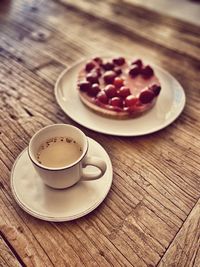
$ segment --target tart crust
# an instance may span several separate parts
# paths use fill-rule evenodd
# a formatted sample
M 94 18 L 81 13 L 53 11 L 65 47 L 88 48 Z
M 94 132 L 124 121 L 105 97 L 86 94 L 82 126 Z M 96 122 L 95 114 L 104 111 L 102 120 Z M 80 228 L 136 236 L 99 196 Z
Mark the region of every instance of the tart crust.
M 95 103 L 95 100 L 88 96 L 85 92 L 80 92 L 79 95 L 81 100 L 84 105 L 97 114 L 102 116 L 104 117 L 121 120 L 126 119 L 134 118 L 140 116 L 150 110 L 155 104 L 156 103 L 156 99 L 154 99 L 151 103 L 144 105 L 146 106 L 137 107 L 137 110 L 131 112 L 125 111 L 117 111 L 110 109 L 104 108 Z

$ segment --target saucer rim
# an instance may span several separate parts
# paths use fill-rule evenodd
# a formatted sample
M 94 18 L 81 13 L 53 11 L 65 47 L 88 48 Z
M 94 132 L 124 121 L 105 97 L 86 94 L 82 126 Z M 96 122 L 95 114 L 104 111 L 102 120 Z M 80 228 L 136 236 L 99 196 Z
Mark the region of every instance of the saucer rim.
M 108 194 L 111 188 L 113 180 L 113 169 L 111 160 L 107 152 L 103 147 L 101 144 L 100 144 L 95 140 L 87 136 L 89 143 L 91 140 L 100 146 L 108 156 L 111 170 L 110 171 L 110 182 L 107 187 L 107 190 L 105 191 L 105 195 L 98 201 L 94 203 L 91 207 L 84 211 L 72 216 L 63 217 L 59 217 L 44 215 L 42 215 L 39 213 L 30 209 L 24 205 L 22 201 L 20 200 L 15 191 L 15 188 L 13 180 L 14 180 L 14 173 L 15 167 L 20 158 L 28 149 L 28 147 L 22 150 L 22 151 L 17 157 L 12 167 L 10 177 L 10 181 L 11 191 L 14 198 L 17 204 L 26 212 L 30 215 L 34 217 L 45 221 L 56 222 L 62 222 L 71 221 L 82 217 L 88 214 L 97 208 L 104 200 Z

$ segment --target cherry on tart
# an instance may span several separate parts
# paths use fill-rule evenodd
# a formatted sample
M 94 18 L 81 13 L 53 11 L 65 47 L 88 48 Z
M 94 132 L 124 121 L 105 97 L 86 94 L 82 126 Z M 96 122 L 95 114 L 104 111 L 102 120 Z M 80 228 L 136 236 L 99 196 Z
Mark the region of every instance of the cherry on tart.
M 114 80 L 117 75 L 114 71 L 106 71 L 103 76 L 104 82 L 107 84 L 112 84 Z
M 88 91 L 91 87 L 91 86 L 90 82 L 87 81 L 83 81 L 79 83 L 78 86 L 80 90 L 80 91 L 87 92 L 88 92 Z
M 97 99 L 100 103 L 105 104 L 107 104 L 109 99 L 108 98 L 105 92 L 106 91 L 100 91 L 97 95 Z
M 114 107 L 123 107 L 123 102 L 122 98 L 118 97 L 114 97 L 109 100 L 109 105 L 113 106 Z
M 117 57 L 119 58 L 114 58 L 113 61 L 114 64 L 118 66 L 123 66 L 121 65 L 125 64 L 125 58 L 123 57 Z
M 147 104 L 151 102 L 154 98 L 155 96 L 154 92 L 151 90 L 147 89 L 143 91 L 142 91 L 139 96 L 139 99 L 142 104 Z
M 161 86 L 156 84 L 154 84 L 148 88 L 153 91 L 156 97 L 157 96 L 158 96 L 161 90 Z
M 129 71 L 129 75 L 133 78 L 137 76 L 141 73 L 141 71 L 140 67 L 139 67 L 136 65 L 134 65 L 134 67 L 133 65 Z
M 96 57 L 92 60 L 94 61 L 98 64 L 100 65 L 103 64 L 103 61 L 100 57 Z
M 124 79 L 119 77 L 115 77 L 113 83 L 117 89 L 118 88 L 119 88 L 123 86 L 124 84 Z
M 110 70 L 112 70 L 114 68 L 114 64 L 111 62 L 108 62 L 104 63 L 101 65 L 102 67 L 105 71 Z
M 86 80 L 92 84 L 94 83 L 98 83 L 99 82 L 98 79 L 99 78 L 97 73 L 95 72 L 91 72 L 86 75 Z
M 91 62 L 89 62 L 85 65 L 85 69 L 87 73 L 88 72 L 92 70 L 94 67 L 95 69 L 95 64 L 92 60 Z
M 143 78 L 148 79 L 154 75 L 154 72 L 152 68 L 148 65 L 146 66 L 141 70 L 141 75 L 142 73 Z
M 137 65 L 141 70 L 143 65 L 143 64 L 141 59 L 139 59 L 134 61 L 130 64 L 133 65 Z
M 104 88 L 104 90 L 106 94 L 109 99 L 114 97 L 117 96 L 117 89 L 114 85 L 110 84 L 108 85 Z
M 153 68 L 149 65 L 145 65 L 141 59 L 138 59 L 130 62 L 123 57 L 119 57 L 106 59 L 99 57 L 95 57 L 91 61 L 87 62 L 83 69 L 79 72 L 78 79 L 78 88 L 81 101 L 89 108 L 100 115 L 116 119 L 126 119 L 138 116 L 151 109 L 155 104 L 161 90 L 161 86 L 158 78 L 155 74 Z
M 125 102 L 125 106 L 129 107 L 134 106 L 136 106 L 134 105 L 138 102 L 138 98 L 132 95 L 130 95 L 126 97 Z
M 88 95 L 92 96 L 96 96 L 101 90 L 99 86 L 99 84 L 95 83 L 91 85 L 91 86 L 88 90 Z
M 120 89 L 118 91 L 118 96 L 124 98 L 125 98 L 130 95 L 131 95 L 131 92 L 129 88 L 125 86 L 124 86 L 120 87 Z

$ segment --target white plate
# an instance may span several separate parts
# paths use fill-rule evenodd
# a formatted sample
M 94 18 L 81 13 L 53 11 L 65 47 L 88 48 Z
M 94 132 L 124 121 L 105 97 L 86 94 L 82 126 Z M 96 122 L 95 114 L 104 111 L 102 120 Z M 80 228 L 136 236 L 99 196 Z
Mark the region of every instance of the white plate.
M 162 89 L 155 106 L 147 113 L 137 118 L 125 120 L 117 120 L 103 117 L 93 112 L 89 109 L 80 101 L 77 88 L 77 77 L 79 72 L 83 67 L 87 60 L 84 60 L 63 71 L 56 82 L 55 89 L 55 96 L 58 103 L 64 112 L 72 119 L 81 125 L 95 131 L 107 134 L 121 136 L 139 136 L 155 132 L 162 129 L 172 123 L 181 113 L 185 105 L 185 94 L 183 89 L 179 82 L 170 74 L 161 68 L 150 63 L 153 67 L 155 72 L 161 83 Z
M 90 155 L 97 156 L 105 160 L 107 164 L 107 170 L 103 177 L 97 180 L 80 182 L 70 188 L 61 190 L 55 189 L 45 186 L 36 172 L 28 156 L 27 148 L 18 156 L 12 169 L 11 176 L 11 190 L 16 201 L 23 210 L 35 217 L 44 220 L 57 222 L 74 220 L 87 214 L 94 210 L 105 198 L 111 188 L 113 174 L 111 161 L 107 153 L 101 145 L 89 137 L 89 147 L 88 154 Z

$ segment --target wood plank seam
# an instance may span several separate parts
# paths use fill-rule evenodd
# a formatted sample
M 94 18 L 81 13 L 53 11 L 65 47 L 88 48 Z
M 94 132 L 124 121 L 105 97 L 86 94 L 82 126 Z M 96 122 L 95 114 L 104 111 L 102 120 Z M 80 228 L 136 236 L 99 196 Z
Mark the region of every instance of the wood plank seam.
M 63 64 L 53 59 L 51 60 L 48 61 L 50 62 L 46 62 L 38 66 L 31 69 L 31 71 L 33 71 L 35 73 L 43 68 L 47 67 L 51 65 L 59 64 Z
M 184 213 L 184 211 L 180 208 L 182 207 L 177 206 L 177 204 L 173 202 L 170 198 L 171 197 L 168 197 L 162 192 L 159 191 L 160 195 L 161 194 L 165 197 L 171 202 Z M 169 177 L 160 169 L 159 170 L 154 166 L 156 165 L 153 165 L 159 173 L 160 172 L 167 180 L 168 178 L 173 184 L 173 180 L 169 179 Z M 166 186 L 163 186 L 163 189 L 170 195 L 172 195 Z M 177 183 L 174 183 L 177 187 L 185 193 L 187 194 L 184 190 L 177 185 Z M 151 185 L 157 192 L 158 190 L 152 183 Z M 146 159 L 145 159 L 148 163 L 152 164 L 153 163 Z M 152 169 L 152 174 L 156 174 L 155 173 Z M 188 208 L 189 209 L 191 208 L 189 207 L 188 207 L 186 203 L 184 203 Z M 144 176 L 143 175 L 143 179 L 146 180 Z M 134 170 L 131 167 L 132 171 Z M 137 174 L 141 175 L 140 173 Z M 127 172 L 126 175 L 128 175 Z M 189 193 L 188 195 L 190 195 Z
M 22 215 L 19 213 L 16 207 L 17 206 L 12 206 L 17 215 L 19 216 L 26 226 L 31 233 L 33 238 L 35 239 L 37 243 L 41 248 L 44 253 L 50 261 L 52 264 L 53 267 L 54 265 L 49 257 L 47 253 L 42 247 L 39 241 L 38 241 L 26 222 L 24 220 L 23 215 L 24 211 L 22 211 Z M 12 245 L 6 237 L 4 233 L 0 230 L 0 234 L 6 243 L 18 260 L 22 265 L 22 267 L 27 267 L 27 266 L 22 260 L 19 255 L 18 256 L 21 260 L 20 262 L 19 260 L 15 254 L 14 251 L 16 251 Z M 10 205 L 12 204 L 13 198 L 12 194 L 9 194 L 6 190 L 2 190 L 3 193 L 5 197 L 10 204 Z M 17 226 L 19 227 L 15 228 L 21 232 L 23 232 L 22 228 L 21 226 Z M 28 258 L 32 261 L 31 257 L 27 254 Z M 2 227 L 4 226 L 3 224 Z M 21 208 L 20 209 L 21 211 Z M 22 261 L 22 264 L 21 262 Z
M 167 210 L 167 211 L 172 212 L 171 210 L 170 210 L 166 207 L 157 199 L 156 199 L 152 196 L 151 196 L 154 200 L 158 202 L 161 206 Z M 135 182 L 141 189 L 142 191 L 143 189 L 144 193 L 148 195 L 148 191 L 144 188 L 142 188 L 135 180 Z M 180 218 L 176 213 L 177 218 L 182 222 L 183 220 L 184 219 Z M 167 222 L 163 221 L 163 220 L 160 216 L 159 218 L 168 225 Z M 139 203 L 137 204 L 141 204 L 141 202 L 138 198 Z M 123 178 L 119 173 L 118 175 L 122 178 Z M 146 201 L 150 203 L 151 204 L 147 198 Z M 146 199 L 144 198 L 146 197 L 142 198 L 142 200 Z M 155 213 L 153 210 L 151 211 Z
M 101 247 L 101 244 L 99 244 L 99 246 L 96 244 L 90 235 L 89 231 L 87 231 L 89 232 L 85 231 L 84 227 L 81 227 L 81 224 L 78 224 L 79 227 L 85 234 L 92 244 L 93 243 L 100 251 Z M 102 238 L 108 242 L 109 242 L 115 247 L 119 254 L 123 257 L 131 264 L 130 260 L 124 255 L 123 254 L 115 244 L 109 240 L 109 238 L 103 235 L 102 234 Z M 109 265 L 110 263 L 112 267 L 113 265 L 111 263 L 109 258 L 104 257 L 107 262 L 109 262 Z M 118 263 L 120 262 L 115 258 Z M 113 256 L 114 257 L 115 257 L 114 253 Z M 99 235 L 101 235 L 100 232 Z M 137 256 L 139 257 L 138 254 Z
M 132 214 L 133 214 L 134 210 L 138 209 L 141 205 L 144 205 L 146 207 L 144 203 L 143 204 L 143 200 L 146 198 L 144 196 L 138 204 L 136 204 L 135 208 L 126 215 L 123 220 L 119 228 L 115 230 L 121 230 L 123 226 L 124 223 L 126 223 L 128 217 Z M 145 233 L 159 243 L 161 247 L 163 247 L 163 243 L 162 245 L 161 242 L 154 237 L 151 233 Z M 150 228 L 149 228 L 140 221 L 140 224 L 144 226 L 143 227 L 148 229 L 151 230 Z M 152 247 L 151 248 L 155 253 L 159 253 Z M 168 224 L 162 220 L 162 218 L 158 217 L 160 219 L 165 223 Z M 155 214 L 155 213 L 152 209 L 151 211 Z M 148 209 L 150 208 L 148 207 L 147 207 Z M 138 226 L 140 226 L 139 224 Z M 148 244 L 147 246 L 149 246 Z
M 65 240 L 67 238 L 65 236 L 56 224 L 57 223 L 51 223 L 52 225 L 59 233 Z M 72 231 L 71 233 L 77 241 L 78 241 L 84 246 L 84 242 L 83 244 L 80 239 L 78 240 L 74 233 Z M 96 263 L 98 263 L 95 259 L 90 252 L 91 251 L 86 251 L 90 254 L 91 258 L 93 258 Z M 78 256 L 79 256 L 77 253 L 75 254 Z M 81 229 L 80 226 L 79 228 Z M 77 225 L 78 227 L 78 224 Z M 72 248 L 73 250 L 73 247 Z
M 165 252 L 162 257 L 161 257 L 159 261 L 156 265 L 157 266 L 159 266 L 160 263 L 164 257 L 171 245 L 181 230 L 183 226 L 192 212 L 196 205 L 197 205 L 198 201 L 200 201 L 200 198 L 199 198 L 194 205 L 190 211 L 186 218 L 183 222 L 179 229 L 175 235 L 172 240 L 169 244 L 165 251 Z
M 34 234 L 31 229 L 25 221 L 24 222 L 23 216 L 19 215 L 21 219 L 24 223 L 31 233 L 34 239 L 35 239 L 39 246 L 47 257 L 52 264 L 53 267 L 54 265 L 54 264 L 48 254 L 44 249 Z
M 6 238 L 4 234 L 3 234 L 1 230 L 0 231 L 0 235 L 6 244 L 12 252 L 18 261 L 21 265 L 22 267 L 26 267 L 26 265 L 20 257 L 17 252 L 14 248 Z
M 172 201 L 168 198 L 153 185 L 151 185 L 154 190 L 158 192 L 162 197 L 167 198 L 168 201 L 170 202 L 178 209 L 182 212 L 183 212 L 184 216 L 186 215 L 185 211 L 183 210 L 179 207 Z M 148 193 L 145 188 L 142 188 L 140 184 L 139 185 L 137 181 L 134 182 L 143 190 L 148 194 Z M 125 174 L 131 179 L 130 175 L 126 172 L 124 171 Z M 154 200 L 157 200 L 162 206 L 162 203 L 156 199 Z M 181 217 L 180 218 L 178 214 L 177 216 L 178 218 L 182 220 Z M 143 178 L 145 180 L 146 180 L 144 176 Z M 141 174 L 139 173 L 138 173 L 139 175 Z

